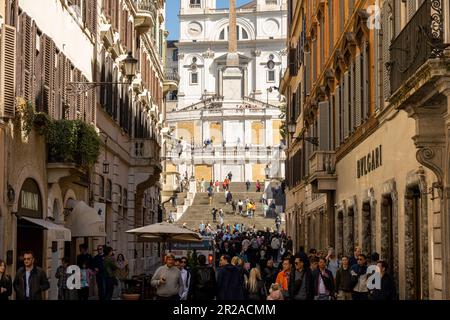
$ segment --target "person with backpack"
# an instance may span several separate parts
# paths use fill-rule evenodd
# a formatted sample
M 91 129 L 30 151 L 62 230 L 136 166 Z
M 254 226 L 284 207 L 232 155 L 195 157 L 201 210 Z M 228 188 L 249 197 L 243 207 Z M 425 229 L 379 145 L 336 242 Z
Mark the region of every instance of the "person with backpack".
M 216 290 L 216 281 L 215 272 L 212 266 L 206 264 L 207 258 L 203 255 L 198 255 L 198 261 L 199 265 L 195 267 L 191 270 L 191 281 L 189 289 L 189 297 L 193 300 L 199 301 L 212 300 L 214 299 Z

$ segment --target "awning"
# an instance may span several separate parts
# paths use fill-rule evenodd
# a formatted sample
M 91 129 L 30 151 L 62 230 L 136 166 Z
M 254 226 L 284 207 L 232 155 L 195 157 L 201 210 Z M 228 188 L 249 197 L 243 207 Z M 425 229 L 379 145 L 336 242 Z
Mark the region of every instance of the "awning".
M 71 241 L 71 231 L 63 226 L 42 219 L 38 219 L 26 217 L 21 217 L 21 219 L 25 220 L 41 227 L 47 230 L 47 234 L 48 240 L 53 241 Z
M 72 209 L 70 213 L 66 219 L 66 227 L 70 229 L 72 237 L 106 237 L 105 228 L 105 223 L 102 218 L 97 211 L 93 208 L 89 206 L 83 201 L 72 201 L 68 204 Z

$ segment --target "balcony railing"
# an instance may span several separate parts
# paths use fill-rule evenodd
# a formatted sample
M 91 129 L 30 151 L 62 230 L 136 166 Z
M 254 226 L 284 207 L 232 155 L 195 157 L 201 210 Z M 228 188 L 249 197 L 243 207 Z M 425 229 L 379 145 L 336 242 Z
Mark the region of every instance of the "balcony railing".
M 178 73 L 171 70 L 165 70 L 164 75 L 164 79 L 167 81 L 173 81 L 178 82 L 180 81 L 180 77 Z
M 444 42 L 444 25 L 443 4 L 445 0 L 425 0 L 425 1 L 406 25 L 397 37 L 394 39 L 390 48 L 391 60 L 389 63 L 391 88 L 392 94 L 396 91 L 429 59 L 442 57 L 447 46 Z
M 311 184 L 313 193 L 320 193 L 329 191 L 336 190 L 337 184 L 337 177 L 335 173 L 336 156 L 334 151 L 316 151 L 310 156 L 309 161 L 309 183 Z
M 134 0 L 134 3 L 138 11 L 147 11 L 151 13 L 152 14 L 154 14 L 156 11 L 157 10 L 155 5 L 154 0 Z
M 335 171 L 335 165 L 336 159 L 334 151 L 316 151 L 310 156 L 309 162 L 310 174 L 313 175 L 316 173 L 333 174 Z

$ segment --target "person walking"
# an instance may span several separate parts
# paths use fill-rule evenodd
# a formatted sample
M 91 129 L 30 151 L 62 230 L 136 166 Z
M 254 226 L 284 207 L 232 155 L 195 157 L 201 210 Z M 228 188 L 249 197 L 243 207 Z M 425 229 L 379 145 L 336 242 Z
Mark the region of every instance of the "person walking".
M 249 192 L 250 191 L 251 183 L 248 179 L 246 182 L 246 191 Z
M 284 297 L 287 298 L 289 294 L 289 287 L 288 287 L 291 270 L 291 263 L 289 258 L 286 258 L 286 259 L 282 261 L 282 271 L 279 272 L 276 279 L 276 283 L 278 283 L 281 287 L 282 292 Z
M 339 260 L 335 255 L 335 253 L 334 248 L 329 248 L 327 256 L 325 257 L 326 261 L 326 265 L 327 269 L 331 271 L 333 275 L 333 278 L 336 278 L 336 275 L 337 271 L 339 268 L 340 267 Z
M 6 265 L 4 261 L 0 259 L 0 301 L 3 301 L 8 300 L 12 293 L 12 280 L 10 276 L 6 273 Z
M 250 272 L 249 279 L 247 285 L 248 299 L 251 301 L 262 301 L 266 300 L 267 296 L 267 292 L 266 290 L 264 281 L 262 279 L 259 269 L 255 268 L 252 268 Z
M 211 214 L 212 212 L 213 222 L 213 223 L 217 223 L 217 209 L 215 208 L 213 208 Z
M 312 272 L 313 277 L 314 287 L 314 300 L 331 300 L 334 295 L 334 281 L 333 276 L 330 270 L 326 269 L 326 258 L 319 258 L 318 268 Z
M 256 185 L 256 192 L 261 192 L 261 184 L 259 180 L 257 180 Z
M 79 249 L 80 253 L 77 257 L 76 262 L 77 260 L 77 265 L 81 268 L 84 263 L 85 262 L 86 262 L 86 266 L 89 268 L 92 262 L 92 257 L 88 252 L 88 245 L 83 243 L 79 245 Z
M 48 280 L 47 276 L 43 269 L 34 265 L 35 262 L 34 255 L 31 251 L 24 252 L 24 267 L 21 267 L 17 272 L 13 284 L 14 289 L 16 293 L 16 300 L 42 300 L 42 294 L 50 288 L 50 284 Z
M 205 192 L 205 182 L 204 178 L 202 178 L 200 184 L 200 192 L 203 193 Z
M 243 289 L 244 279 L 243 273 L 238 267 L 231 264 L 231 260 L 230 256 L 226 255 L 222 255 L 220 259 L 220 268 L 217 275 L 217 300 L 244 300 L 244 294 Z
M 115 285 L 117 285 L 116 273 L 118 269 L 116 262 L 113 257 L 113 249 L 108 246 L 104 248 L 104 265 L 105 287 L 105 300 L 112 300 Z
M 289 295 L 290 300 L 313 300 L 314 296 L 314 285 L 311 271 L 309 268 L 305 268 L 304 262 L 300 256 L 296 256 L 294 261 L 295 269 L 290 275 L 288 287 Z
M 349 264 L 350 268 L 351 268 L 358 263 L 358 258 L 361 253 L 361 248 L 359 247 L 355 247 L 354 251 L 354 255 L 353 256 L 349 258 Z
M 89 287 L 90 279 L 92 272 L 87 266 L 87 262 L 83 260 L 83 263 L 80 268 L 80 274 L 81 278 L 80 280 L 81 284 L 81 288 L 78 291 L 78 300 L 85 301 L 89 300 Z
M 206 255 L 198 255 L 198 261 L 199 265 L 193 268 L 191 272 L 191 282 L 189 290 L 189 296 L 192 300 L 199 301 L 213 300 L 216 294 L 216 281 L 215 272 L 212 266 L 206 264 Z
M 278 260 L 279 251 L 281 244 L 281 243 L 277 236 L 274 236 L 271 241 L 272 255 L 274 262 L 277 262 Z
M 116 271 L 116 278 L 118 279 L 120 290 L 121 292 L 125 287 L 125 280 L 127 280 L 129 275 L 129 264 L 122 253 L 121 253 L 117 255 L 117 257 L 116 264 L 118 268 Z
M 368 280 L 367 267 L 366 256 L 363 254 L 359 254 L 358 259 L 356 264 L 351 267 L 352 282 L 353 290 L 352 296 L 354 300 L 368 300 L 368 295 L 367 278 Z
M 232 181 L 232 179 L 233 175 L 231 171 L 230 171 L 227 176 L 230 182 Z
M 97 248 L 97 254 L 93 259 L 92 265 L 95 272 L 95 275 L 98 292 L 98 296 L 99 300 L 104 300 L 105 298 L 105 284 L 104 265 L 103 261 L 104 255 L 104 246 L 102 245 L 98 245 Z
M 58 281 L 57 280 L 58 294 L 58 300 L 70 300 L 70 291 L 67 287 L 67 280 L 69 276 L 68 272 L 67 274 L 67 269 L 69 265 L 69 261 L 67 257 L 63 257 L 62 260 L 62 264 L 57 268 L 55 276 Z
M 238 207 L 239 215 L 241 215 L 242 217 L 243 212 L 243 208 L 244 204 L 242 200 L 240 198 L 238 202 Z
M 212 204 L 213 192 L 213 187 L 211 186 L 209 186 L 207 190 L 208 194 L 209 204 L 210 205 Z
M 236 200 L 233 199 L 231 203 L 232 209 L 233 214 L 236 215 L 237 205 L 237 204 Z
M 216 180 L 215 185 L 217 194 L 218 193 L 220 192 L 220 184 L 218 180 Z
M 380 271 L 381 281 L 381 285 L 380 289 L 375 289 L 371 295 L 371 299 L 376 300 L 396 300 L 396 289 L 394 281 L 388 272 L 387 273 L 388 268 L 388 264 L 384 261 L 378 261 L 377 265 Z
M 348 257 L 344 256 L 341 260 L 341 267 L 337 270 L 336 275 L 336 282 L 337 300 L 352 300 L 352 277 Z
M 167 300 L 180 301 L 180 291 L 184 286 L 182 279 L 180 270 L 174 266 L 175 264 L 175 259 L 174 255 L 169 253 L 166 257 L 166 263 L 162 266 L 157 269 L 151 280 L 151 285 L 156 288 L 156 294 L 158 300 Z
M 179 294 L 180 296 L 180 300 L 184 301 L 188 299 L 188 297 L 191 281 L 191 274 L 187 268 L 187 264 L 188 262 L 187 257 L 183 257 L 178 260 L 179 261 L 179 265 L 178 267 L 180 270 L 183 286 L 180 290 Z
M 268 292 L 272 284 L 276 282 L 277 274 L 276 268 L 274 266 L 274 262 L 272 258 L 269 258 L 267 261 L 266 266 L 263 270 L 263 276 L 267 290 Z

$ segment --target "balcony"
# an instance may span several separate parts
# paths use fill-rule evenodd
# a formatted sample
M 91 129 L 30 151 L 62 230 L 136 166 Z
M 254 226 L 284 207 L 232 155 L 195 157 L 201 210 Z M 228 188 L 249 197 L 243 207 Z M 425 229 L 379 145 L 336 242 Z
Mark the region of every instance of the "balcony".
M 164 73 L 164 92 L 168 92 L 177 90 L 178 88 L 179 83 L 180 79 L 179 75 L 176 71 L 172 70 L 168 70 L 166 69 Z
M 312 186 L 313 193 L 324 193 L 324 192 L 336 190 L 337 184 L 337 177 L 335 173 L 336 156 L 334 151 L 315 151 L 309 159 L 309 169 L 310 175 L 309 182 Z
M 390 74 L 391 92 L 394 93 L 401 87 L 430 59 L 440 58 L 444 56 L 444 49 L 449 45 L 444 43 L 444 26 L 445 24 L 443 10 L 443 0 L 426 0 L 421 6 L 399 34 L 393 41 L 390 50 L 391 60 L 388 65 L 390 69 Z
M 156 23 L 157 9 L 155 5 L 154 0 L 134 0 L 133 2 L 136 9 L 136 16 L 134 20 L 134 25 L 137 31 L 141 33 L 145 33 L 149 31 L 153 26 Z
M 133 167 L 149 167 L 156 166 L 160 164 L 159 150 L 160 148 L 158 142 L 154 139 L 149 138 L 145 139 L 133 139 L 131 145 L 131 155 L 133 159 Z

